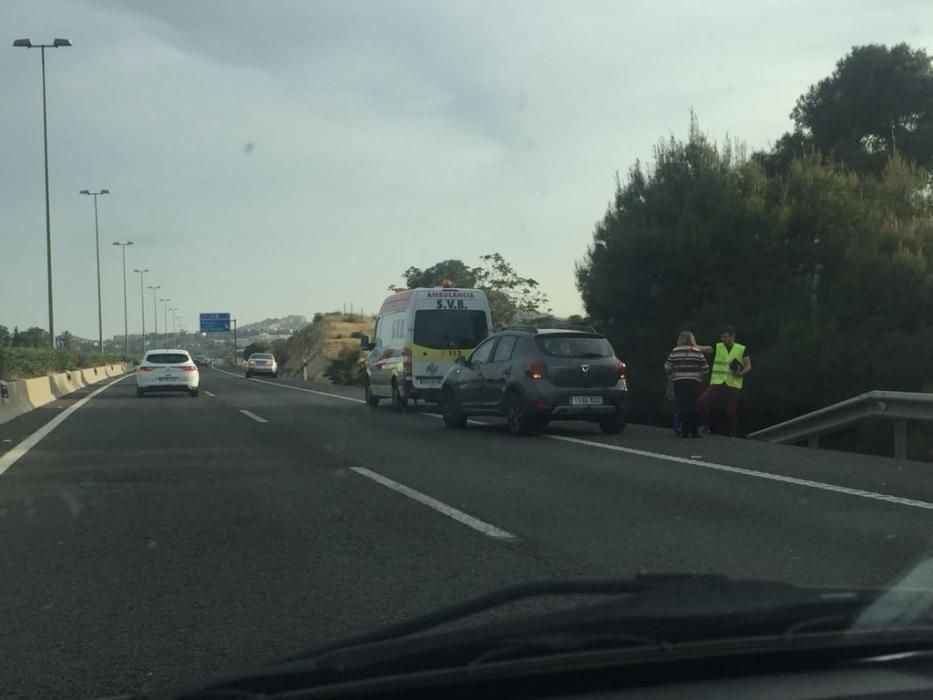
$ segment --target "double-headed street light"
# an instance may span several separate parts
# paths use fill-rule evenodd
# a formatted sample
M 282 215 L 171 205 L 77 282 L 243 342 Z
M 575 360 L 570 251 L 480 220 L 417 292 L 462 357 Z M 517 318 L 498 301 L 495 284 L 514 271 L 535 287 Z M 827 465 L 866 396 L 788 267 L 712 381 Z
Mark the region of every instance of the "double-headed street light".
M 113 242 L 113 245 L 121 247 L 123 265 L 123 286 L 124 308 L 124 357 L 128 358 L 129 354 L 128 349 L 128 318 L 127 295 L 126 264 L 125 248 L 134 244 L 131 240 L 124 242 Z
M 140 274 L 140 289 L 141 311 L 142 338 L 143 354 L 146 350 L 145 314 L 144 287 L 144 274 L 150 271 L 147 267 L 146 269 L 134 269 L 134 272 Z
M 45 48 L 52 48 L 71 47 L 73 43 L 69 39 L 55 38 L 51 44 L 33 44 L 29 38 L 15 40 L 12 46 L 22 48 L 40 48 L 41 57 L 43 132 L 46 229 L 47 257 L 48 312 L 49 320 L 49 332 L 51 347 L 55 347 L 54 315 L 53 308 L 52 273 L 50 210 L 48 157 L 47 120 L 46 76 L 45 67 Z
M 99 350 L 103 353 L 102 326 L 102 311 L 101 288 L 100 261 L 99 234 L 98 211 L 98 205 L 97 201 L 99 196 L 111 194 L 109 189 L 102 189 L 96 192 L 85 189 L 80 191 L 80 195 L 85 195 L 92 196 L 94 201 L 95 227 L 95 241 L 97 276 L 97 289 L 98 309 L 99 331 Z

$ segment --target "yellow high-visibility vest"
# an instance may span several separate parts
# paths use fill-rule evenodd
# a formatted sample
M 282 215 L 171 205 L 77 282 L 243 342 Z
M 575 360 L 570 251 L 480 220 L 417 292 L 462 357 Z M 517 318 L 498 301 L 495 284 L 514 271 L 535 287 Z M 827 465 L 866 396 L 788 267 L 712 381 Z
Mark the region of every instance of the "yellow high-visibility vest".
M 732 361 L 737 360 L 744 365 L 743 360 L 745 346 L 735 342 L 728 351 L 723 343 L 716 343 L 714 361 L 710 381 L 710 385 L 723 384 L 738 389 L 742 389 L 744 377 L 734 375 L 729 367 Z

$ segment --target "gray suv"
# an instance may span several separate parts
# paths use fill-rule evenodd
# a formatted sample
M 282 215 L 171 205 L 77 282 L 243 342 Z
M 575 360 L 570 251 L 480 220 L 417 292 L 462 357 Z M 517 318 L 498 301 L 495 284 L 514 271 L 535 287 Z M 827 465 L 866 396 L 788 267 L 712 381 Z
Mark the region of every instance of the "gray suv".
M 609 341 L 593 330 L 538 329 L 527 326 L 510 326 L 490 335 L 465 358 L 461 357 L 445 376 L 441 386 L 441 403 L 444 422 L 450 428 L 464 428 L 470 415 L 498 415 L 506 417 L 511 431 L 521 434 L 530 434 L 545 427 L 552 420 L 584 420 L 598 423 L 604 433 L 620 434 L 625 428 L 625 399 L 627 391 L 625 364 L 618 359 Z

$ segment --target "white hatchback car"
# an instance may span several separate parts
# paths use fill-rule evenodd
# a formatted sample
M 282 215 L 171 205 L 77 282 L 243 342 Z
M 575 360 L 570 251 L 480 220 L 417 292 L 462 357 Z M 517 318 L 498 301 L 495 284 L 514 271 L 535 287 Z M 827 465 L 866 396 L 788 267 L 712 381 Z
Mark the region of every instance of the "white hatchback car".
M 179 349 L 148 350 L 136 372 L 137 397 L 143 397 L 146 392 L 163 391 L 186 391 L 193 397 L 198 396 L 199 386 L 199 370 L 187 351 Z

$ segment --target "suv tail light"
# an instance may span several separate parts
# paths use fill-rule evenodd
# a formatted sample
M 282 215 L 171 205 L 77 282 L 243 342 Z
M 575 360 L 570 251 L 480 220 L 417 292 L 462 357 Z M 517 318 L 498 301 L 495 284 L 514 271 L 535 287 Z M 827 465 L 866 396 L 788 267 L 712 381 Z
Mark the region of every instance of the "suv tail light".
M 147 372 L 152 371 L 156 368 L 152 367 L 144 366 L 140 366 L 139 365 L 138 370 L 142 372 Z
M 618 370 L 618 376 L 620 380 L 626 379 L 626 374 L 627 366 L 625 362 L 620 360 Z
M 177 366 L 174 368 L 179 369 L 180 369 L 186 372 L 192 372 L 197 370 L 195 369 L 197 369 L 195 365 L 183 365 L 181 366 Z
M 533 360 L 528 362 L 526 369 L 526 373 L 532 380 L 540 380 L 546 378 L 548 373 L 546 364 L 540 360 Z

